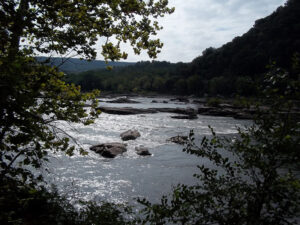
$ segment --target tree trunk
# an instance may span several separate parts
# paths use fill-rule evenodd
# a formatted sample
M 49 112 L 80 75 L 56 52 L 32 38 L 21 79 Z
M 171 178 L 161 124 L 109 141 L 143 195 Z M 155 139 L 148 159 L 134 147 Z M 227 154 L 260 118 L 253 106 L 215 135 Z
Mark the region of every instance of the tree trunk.
M 21 0 L 20 4 L 15 13 L 15 15 L 12 27 L 10 31 L 11 31 L 10 40 L 10 46 L 8 52 L 8 58 L 12 60 L 15 59 L 15 58 L 19 52 L 20 44 L 20 39 L 23 34 L 24 29 L 26 25 L 25 24 L 25 18 L 29 8 L 29 0 Z

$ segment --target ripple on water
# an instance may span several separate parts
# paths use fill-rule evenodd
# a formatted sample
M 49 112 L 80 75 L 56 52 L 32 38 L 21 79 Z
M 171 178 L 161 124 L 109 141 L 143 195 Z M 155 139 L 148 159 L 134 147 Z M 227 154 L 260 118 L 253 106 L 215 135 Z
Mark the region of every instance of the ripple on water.
M 172 186 L 179 182 L 189 184 L 195 182 L 192 174 L 197 172 L 196 164 L 209 164 L 205 160 L 194 157 L 182 152 L 182 146 L 166 142 L 168 138 L 178 135 L 187 135 L 192 128 L 198 136 L 210 135 L 209 124 L 213 127 L 217 133 L 224 134 L 236 133 L 235 127 L 251 123 L 247 121 L 235 120 L 231 118 L 227 118 L 206 116 L 200 116 L 195 120 L 179 120 L 170 118 L 175 114 L 167 113 L 162 113 L 139 115 L 128 115 L 124 116 L 104 114 L 103 112 L 93 125 L 85 126 L 78 124 L 68 124 L 62 121 L 58 121 L 57 125 L 76 139 L 89 152 L 89 156 L 80 156 L 77 152 L 72 158 L 68 157 L 63 154 L 50 154 L 50 162 L 46 166 L 50 171 L 50 173 L 44 173 L 47 179 L 56 184 L 61 192 L 73 197 L 80 198 L 85 200 L 96 199 L 106 200 L 118 203 L 130 201 L 135 197 L 139 196 L 146 197 L 152 201 L 158 201 L 161 195 L 169 192 Z M 94 152 L 89 150 L 89 147 L 96 144 L 110 142 L 122 142 L 119 134 L 129 129 L 137 129 L 142 135 L 135 140 L 127 141 L 128 151 L 122 155 L 118 156 L 114 159 L 106 159 L 102 157 Z M 141 146 L 147 147 L 152 154 L 152 157 L 144 157 L 136 155 L 135 148 Z M 145 104 L 135 104 L 141 107 L 150 108 L 152 99 L 140 98 L 137 100 Z M 170 107 L 172 105 L 159 103 L 155 106 Z M 179 107 L 175 103 L 172 106 Z M 182 107 L 187 107 L 183 103 Z

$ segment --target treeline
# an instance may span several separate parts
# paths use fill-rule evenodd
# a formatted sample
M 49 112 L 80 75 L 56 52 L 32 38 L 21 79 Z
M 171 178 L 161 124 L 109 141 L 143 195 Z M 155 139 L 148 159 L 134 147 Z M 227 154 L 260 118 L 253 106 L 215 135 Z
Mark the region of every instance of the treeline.
M 43 57 L 36 57 L 36 60 L 41 63 L 44 63 L 51 66 L 55 66 L 59 68 L 59 70 L 64 72 L 67 73 L 78 73 L 87 71 L 91 70 L 95 70 L 104 69 L 108 66 L 122 67 L 123 66 L 133 65 L 135 63 L 123 62 L 111 62 L 111 61 L 107 63 L 105 61 L 101 60 L 96 60 L 90 61 L 82 59 L 76 58 L 53 57 L 52 58 L 44 57 Z
M 190 63 L 178 63 L 174 64 L 167 62 L 140 62 L 134 65 L 123 68 L 116 68 L 112 71 L 104 70 L 90 71 L 78 74 L 69 74 L 67 80 L 73 82 L 81 86 L 84 91 L 91 90 L 97 88 L 105 91 L 118 92 L 151 92 L 175 94 L 188 95 L 192 94 L 201 96 L 205 94 L 214 95 L 221 95 L 228 96 L 233 94 L 237 94 L 247 96 L 256 94 L 256 90 L 257 84 L 261 83 L 262 75 L 268 70 L 267 66 L 277 61 L 277 66 L 289 70 L 292 64 L 291 60 L 296 53 L 300 53 L 300 1 L 296 0 L 288 0 L 285 6 L 281 6 L 274 12 L 265 18 L 257 20 L 254 26 L 246 33 L 240 37 L 236 37 L 230 42 L 217 49 L 210 47 L 203 51 L 202 55 L 196 58 Z
M 131 66 L 121 68 L 117 67 L 112 70 L 106 70 L 108 69 L 101 70 L 89 71 L 77 74 L 71 74 L 67 76 L 67 80 L 81 86 L 83 91 L 88 91 L 96 88 L 101 90 L 124 93 L 125 92 L 133 92 L 137 93 L 144 92 L 171 93 L 171 92 L 184 94 L 186 91 L 185 85 L 190 81 L 182 79 L 180 71 L 186 65 L 182 63 L 173 64 L 168 62 L 148 61 L 143 61 Z

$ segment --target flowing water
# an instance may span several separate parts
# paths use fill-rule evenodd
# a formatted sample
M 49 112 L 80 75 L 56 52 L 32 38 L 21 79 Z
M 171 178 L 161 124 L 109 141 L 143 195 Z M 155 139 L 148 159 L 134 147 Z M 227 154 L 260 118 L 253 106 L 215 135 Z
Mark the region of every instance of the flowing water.
M 209 164 L 209 161 L 182 152 L 183 146 L 165 141 L 171 137 L 179 135 L 187 135 L 192 128 L 199 137 L 211 134 L 208 125 L 213 127 L 218 134 L 236 134 L 236 125 L 241 127 L 250 123 L 250 121 L 236 120 L 232 118 L 205 116 L 198 115 L 198 120 L 182 120 L 170 118 L 175 114 L 165 113 L 130 115 L 113 115 L 102 113 L 93 125 L 86 126 L 75 124 L 69 125 L 62 121 L 57 124 L 75 138 L 89 152 L 88 156 L 82 156 L 75 154 L 72 158 L 61 154 L 51 154 L 49 163 L 45 167 L 50 171 L 45 173 L 46 179 L 57 185 L 59 191 L 73 198 L 88 200 L 105 200 L 117 203 L 132 202 L 135 197 L 144 197 L 153 202 L 157 202 L 161 196 L 170 192 L 173 186 L 179 183 L 190 184 L 195 182 L 193 175 L 197 170 L 197 165 Z M 107 159 L 89 150 L 92 145 L 110 142 L 121 142 L 120 134 L 129 129 L 137 129 L 142 135 L 135 140 L 127 141 L 127 152 L 113 159 Z M 197 108 L 197 105 L 177 102 L 161 103 L 151 103 L 152 99 L 161 102 L 169 99 L 159 98 L 132 98 L 142 103 L 136 104 L 119 104 L 99 103 L 104 106 L 145 108 L 166 107 Z M 134 152 L 136 146 L 143 146 L 148 148 L 152 155 L 147 157 L 139 156 Z

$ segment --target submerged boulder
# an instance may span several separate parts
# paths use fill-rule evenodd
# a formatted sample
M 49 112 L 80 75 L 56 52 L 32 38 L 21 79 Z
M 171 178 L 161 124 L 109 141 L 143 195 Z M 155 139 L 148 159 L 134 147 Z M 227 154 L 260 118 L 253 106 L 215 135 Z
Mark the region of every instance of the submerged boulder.
M 156 110 L 158 112 L 169 113 L 173 113 L 187 115 L 194 115 L 198 112 L 192 108 L 149 108 L 152 110 Z
M 127 151 L 126 146 L 126 144 L 114 142 L 112 143 L 106 143 L 97 145 L 90 147 L 90 151 L 91 150 L 97 153 L 106 158 L 114 158 L 118 155 L 123 153 Z
M 136 130 L 128 130 L 128 131 L 121 133 L 120 136 L 123 141 L 131 140 L 135 140 L 137 138 L 141 136 L 139 132 Z
M 131 115 L 142 114 L 153 113 L 157 113 L 157 110 L 153 109 L 143 109 L 128 107 L 121 108 L 119 107 L 105 107 L 101 106 L 101 107 L 96 108 L 103 112 L 108 114 L 123 115 Z
M 131 100 L 126 97 L 124 98 L 119 98 L 114 100 L 108 101 L 106 102 L 111 103 L 128 103 L 126 104 L 130 103 L 129 104 L 137 103 L 141 103 L 133 100 Z
M 215 107 L 211 107 L 203 106 L 199 108 L 198 109 L 198 114 L 204 115 L 215 116 L 228 117 L 232 117 L 238 119 L 253 119 L 253 113 L 254 115 L 256 111 L 254 110 L 242 109 L 234 108 L 233 106 L 226 104 L 221 104 L 224 106 Z
M 173 113 L 185 115 L 193 115 L 197 114 L 197 111 L 195 109 L 191 108 L 150 108 L 144 109 L 140 108 L 124 107 L 106 107 L 103 106 L 96 108 L 104 113 L 120 115 L 129 115 L 146 114 L 159 113 L 157 112 L 166 113 Z M 201 112 L 198 109 L 199 113 Z
M 135 150 L 137 154 L 143 156 L 147 156 L 152 155 L 147 148 L 140 146 L 142 147 L 136 147 Z
M 179 136 L 172 137 L 168 139 L 167 140 L 167 141 L 182 145 L 183 145 L 187 142 L 188 138 L 187 136 L 181 136 L 177 135 Z
M 187 103 L 189 103 L 189 99 L 185 97 L 179 97 L 175 98 L 169 100 L 171 101 L 177 101 Z
M 196 114 L 191 114 L 191 115 L 177 116 L 171 116 L 171 118 L 176 119 L 187 119 L 191 120 L 196 119 L 198 118 Z

